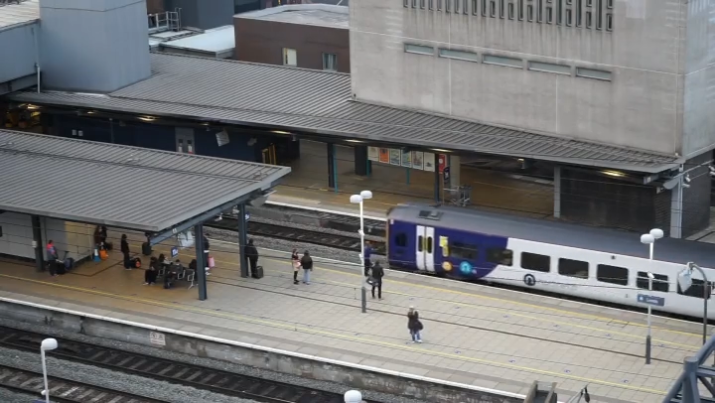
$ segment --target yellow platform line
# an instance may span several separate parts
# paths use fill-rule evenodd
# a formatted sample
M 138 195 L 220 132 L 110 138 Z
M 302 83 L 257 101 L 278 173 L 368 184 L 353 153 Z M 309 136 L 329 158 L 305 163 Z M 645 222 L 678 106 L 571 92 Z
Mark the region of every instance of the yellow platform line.
M 204 309 L 182 304 L 170 303 L 156 300 L 137 297 L 133 297 L 78 287 L 1 274 L 0 277 L 52 287 L 59 288 L 132 302 L 148 304 L 165 308 L 206 315 L 222 317 L 234 320 L 272 327 L 309 333 L 361 343 L 366 343 L 373 346 L 377 345 L 389 348 L 459 360 L 499 367 L 512 370 L 522 371 L 583 382 L 587 384 L 594 384 L 665 396 L 666 391 L 642 387 L 562 373 L 508 363 L 504 363 L 473 357 L 468 357 L 456 354 L 430 350 L 405 345 L 332 332 L 274 320 L 259 319 L 235 313 L 226 313 Z

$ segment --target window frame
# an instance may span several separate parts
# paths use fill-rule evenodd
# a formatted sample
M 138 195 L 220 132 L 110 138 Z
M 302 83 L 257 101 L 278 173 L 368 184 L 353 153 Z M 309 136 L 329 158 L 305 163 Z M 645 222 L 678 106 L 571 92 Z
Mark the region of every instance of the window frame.
M 596 269 L 596 280 L 600 282 L 619 285 L 624 286 L 628 286 L 630 277 L 630 270 L 624 267 L 604 264 L 597 264 Z M 624 279 L 621 277 L 616 278 L 616 277 L 602 277 L 600 274 L 602 267 L 620 270 L 625 270 L 625 275 Z
M 566 258 L 559 258 L 557 265 L 557 273 L 562 276 L 582 279 L 587 280 L 589 279 L 590 271 L 590 263 L 586 261 L 579 260 Z M 574 273 L 564 273 L 565 269 L 562 271 L 562 264 L 566 263 L 570 263 L 568 264 L 577 263 L 581 265 L 585 264 L 586 272 L 585 277 L 582 275 L 576 275 L 574 271 Z M 582 268 L 578 270 L 583 270 Z
M 323 71 L 330 71 L 337 72 L 338 70 L 338 59 L 337 54 L 324 52 L 322 53 L 323 65 Z M 330 60 L 331 62 L 332 60 L 333 68 L 328 68 L 327 66 L 332 63 L 327 63 L 325 62 Z
M 520 267 L 523 269 L 536 272 L 547 273 L 551 273 L 551 256 L 530 252 L 521 252 L 520 257 Z M 534 267 L 524 267 L 525 255 L 529 255 L 541 258 L 546 258 L 547 266 L 546 270 L 533 268 Z
M 653 284 L 653 292 L 657 292 L 670 293 L 670 287 L 669 276 L 667 275 L 653 273 L 654 277 Z M 648 280 L 647 272 L 641 271 L 636 271 L 636 282 L 635 287 L 640 290 L 644 290 L 648 291 Z M 665 286 L 665 290 L 659 289 L 663 283 Z

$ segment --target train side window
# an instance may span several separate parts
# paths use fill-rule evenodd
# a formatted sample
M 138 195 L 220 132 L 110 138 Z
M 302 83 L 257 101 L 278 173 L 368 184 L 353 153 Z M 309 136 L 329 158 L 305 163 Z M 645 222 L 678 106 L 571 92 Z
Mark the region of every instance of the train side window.
M 536 254 L 527 252 L 522 252 L 521 257 L 521 267 L 525 269 L 543 272 L 550 272 L 550 257 L 545 255 Z
M 432 237 L 428 237 L 427 240 L 427 251 L 428 253 L 432 253 L 433 249 L 433 244 L 432 246 L 433 240 L 433 238 Z
M 509 249 L 501 248 L 488 248 L 486 251 L 486 261 L 489 263 L 497 264 L 511 267 L 513 260 L 513 251 Z
M 654 274 L 653 287 L 653 291 L 664 292 L 669 292 L 669 280 L 667 275 Z M 648 290 L 649 286 L 649 280 L 647 272 L 638 272 L 636 279 L 636 288 Z M 695 286 L 697 280 L 693 280 L 693 285 L 688 291 L 688 295 Z M 700 292 L 699 296 L 702 296 L 702 288 L 700 288 Z M 678 288 L 679 293 L 681 288 Z M 702 281 L 699 283 L 702 284 Z
M 400 233 L 396 235 L 395 235 L 394 239 L 396 246 L 401 247 L 406 247 L 407 245 L 407 235 L 404 233 Z
M 584 279 L 588 279 L 589 275 L 589 266 L 588 262 L 562 258 L 560 257 L 558 267 L 558 273 L 561 275 L 578 278 Z
M 424 248 L 424 240 L 423 236 L 418 236 L 418 250 L 419 252 L 423 252 Z
M 692 284 L 684 293 L 681 289 L 678 283 L 678 293 L 686 296 L 698 298 L 703 298 L 703 291 L 704 281 L 697 279 L 692 279 Z M 711 298 L 712 287 L 713 283 L 708 281 L 709 285 L 707 291 L 707 299 Z M 655 289 L 655 280 L 654 282 L 654 291 Z
M 603 282 L 625 286 L 628 285 L 628 269 L 626 268 L 615 266 L 599 264 L 597 267 L 597 272 L 596 276 L 598 281 Z
M 452 242 L 449 247 L 450 253 L 451 256 L 458 259 L 471 260 L 477 259 L 478 253 L 477 246 L 475 245 L 466 244 L 461 242 Z

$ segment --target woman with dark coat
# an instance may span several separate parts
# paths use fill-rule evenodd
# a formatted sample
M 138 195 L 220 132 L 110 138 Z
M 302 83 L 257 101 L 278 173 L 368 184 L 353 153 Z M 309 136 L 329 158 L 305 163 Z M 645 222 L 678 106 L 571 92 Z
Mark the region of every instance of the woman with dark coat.
M 121 239 L 120 249 L 123 255 L 124 263 L 125 270 L 131 270 L 130 253 L 129 246 L 126 234 L 122 234 Z
M 149 265 L 145 272 L 144 278 L 145 280 L 144 285 L 153 285 L 155 284 L 158 272 L 158 262 L 155 257 L 151 257 Z
M 412 339 L 414 343 L 422 343 L 420 332 L 423 328 L 423 326 L 419 318 L 419 314 L 412 305 L 411 305 L 407 314 L 408 320 L 408 328 L 410 332 Z
M 303 281 L 306 285 L 310 285 L 310 276 L 312 271 L 313 265 L 313 261 L 308 251 L 306 250 L 303 255 L 300 261 L 301 266 L 304 271 Z

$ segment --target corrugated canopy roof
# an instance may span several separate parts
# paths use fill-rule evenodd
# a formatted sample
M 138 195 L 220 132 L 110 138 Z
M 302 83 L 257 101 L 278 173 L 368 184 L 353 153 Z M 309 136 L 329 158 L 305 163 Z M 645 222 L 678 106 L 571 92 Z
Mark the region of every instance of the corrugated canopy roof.
M 290 172 L 290 168 L 253 163 L 57 137 L 0 130 L 0 210 L 50 217 L 64 220 L 106 225 L 155 232 L 166 230 L 254 192 L 269 189 L 273 183 Z
M 642 172 L 659 172 L 672 167 L 680 161 L 676 157 L 657 153 L 584 141 L 560 138 L 516 129 L 504 128 L 427 113 L 374 105 L 353 101 L 349 74 L 232 61 L 154 54 L 152 58 L 153 77 L 107 95 L 49 92 L 39 94 L 30 92 L 18 93 L 10 97 L 17 101 L 50 105 L 67 106 L 180 118 L 199 119 L 234 124 L 244 124 L 284 130 L 293 130 L 349 138 L 386 142 L 431 148 L 444 148 L 497 155 L 503 155 Z

